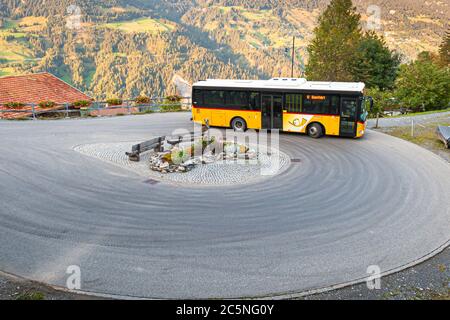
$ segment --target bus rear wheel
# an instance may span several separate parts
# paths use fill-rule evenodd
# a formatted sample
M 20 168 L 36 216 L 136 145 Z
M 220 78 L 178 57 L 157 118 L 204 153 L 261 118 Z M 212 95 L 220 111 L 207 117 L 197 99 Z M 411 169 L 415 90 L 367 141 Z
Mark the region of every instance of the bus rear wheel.
M 231 124 L 232 129 L 237 132 L 245 132 L 247 129 L 247 124 L 245 120 L 239 117 L 234 119 L 233 120 Z
M 307 134 L 312 138 L 316 139 L 320 138 L 324 135 L 324 131 L 322 126 L 318 123 L 314 123 L 310 125 L 309 125 L 307 130 Z

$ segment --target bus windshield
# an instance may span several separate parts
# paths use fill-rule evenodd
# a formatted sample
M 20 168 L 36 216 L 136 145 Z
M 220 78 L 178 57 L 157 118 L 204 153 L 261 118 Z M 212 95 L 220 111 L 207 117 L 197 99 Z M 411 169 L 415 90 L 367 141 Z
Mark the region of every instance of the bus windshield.
M 370 97 L 363 97 L 361 105 L 361 110 L 359 118 L 360 118 L 359 120 L 363 122 L 366 122 L 368 117 L 372 102 L 372 98 Z

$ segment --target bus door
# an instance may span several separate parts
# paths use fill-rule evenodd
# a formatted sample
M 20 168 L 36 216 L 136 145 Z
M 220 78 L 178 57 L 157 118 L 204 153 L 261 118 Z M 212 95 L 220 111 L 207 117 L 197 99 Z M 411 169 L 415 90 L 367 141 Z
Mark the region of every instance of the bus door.
M 340 120 L 340 135 L 348 137 L 355 137 L 357 128 L 357 119 L 358 103 L 359 99 L 356 97 L 342 97 L 341 101 L 342 101 L 341 105 Z
M 283 96 L 276 94 L 266 94 L 262 96 L 262 129 L 283 129 Z

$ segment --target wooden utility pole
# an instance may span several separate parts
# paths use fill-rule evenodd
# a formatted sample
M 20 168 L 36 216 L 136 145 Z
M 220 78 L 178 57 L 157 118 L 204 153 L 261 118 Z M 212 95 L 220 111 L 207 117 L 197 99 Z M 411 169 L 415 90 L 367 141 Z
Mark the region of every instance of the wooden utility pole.
M 291 78 L 294 78 L 294 71 L 295 55 L 295 36 L 293 36 L 293 42 L 292 53 L 292 57 L 291 74 Z

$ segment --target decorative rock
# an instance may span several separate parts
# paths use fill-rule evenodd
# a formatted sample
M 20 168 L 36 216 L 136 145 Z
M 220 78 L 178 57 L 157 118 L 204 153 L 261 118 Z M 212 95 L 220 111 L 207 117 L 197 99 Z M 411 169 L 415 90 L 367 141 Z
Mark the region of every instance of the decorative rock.
M 167 162 L 162 162 L 159 167 L 161 169 L 166 169 L 170 167 L 170 164 Z
M 191 159 L 183 163 L 183 166 L 188 166 L 197 164 L 195 160 L 193 159 Z
M 210 139 L 197 140 L 193 143 L 182 143 L 174 144 L 170 149 L 163 152 L 157 152 L 150 156 L 150 169 L 162 173 L 185 173 L 190 171 L 200 164 L 207 165 L 212 165 L 220 162 L 224 160 L 233 163 L 237 160 L 259 160 L 258 152 L 245 145 L 238 144 L 231 142 L 216 141 L 212 138 Z M 204 153 L 198 156 L 193 155 L 196 148 Z M 221 153 L 215 153 L 214 150 L 223 150 Z
M 235 144 L 230 143 L 226 143 L 224 146 L 224 152 L 227 154 L 232 154 L 236 153 L 237 149 Z

